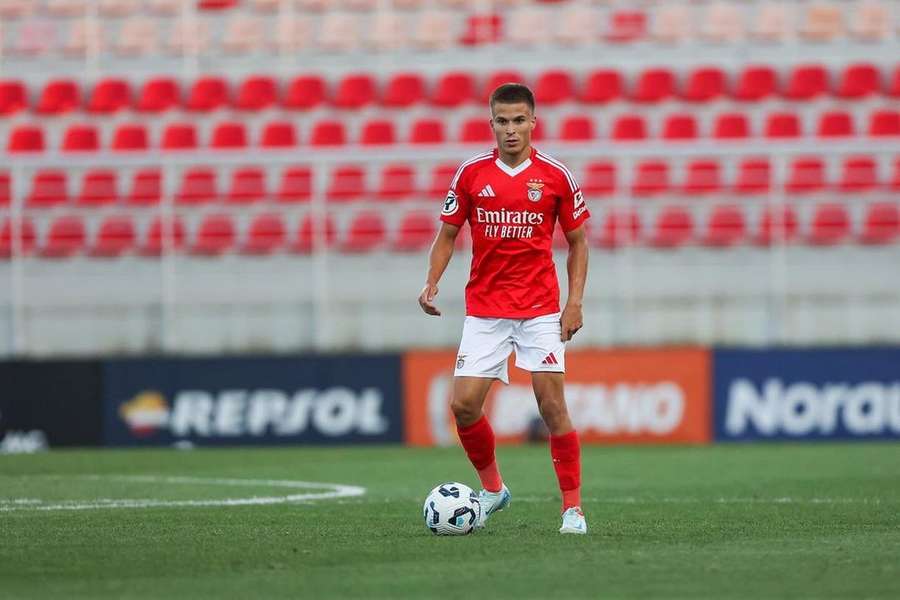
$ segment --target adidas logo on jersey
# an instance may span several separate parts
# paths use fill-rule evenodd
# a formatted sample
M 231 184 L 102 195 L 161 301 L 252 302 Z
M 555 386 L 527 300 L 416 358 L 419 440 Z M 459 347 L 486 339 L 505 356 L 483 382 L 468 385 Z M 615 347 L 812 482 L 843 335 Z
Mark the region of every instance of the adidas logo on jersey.
M 490 184 L 488 184 L 479 192 L 478 197 L 496 197 L 496 195 Z
M 541 364 L 544 365 L 557 365 L 559 364 L 553 353 L 549 353 L 542 362 Z

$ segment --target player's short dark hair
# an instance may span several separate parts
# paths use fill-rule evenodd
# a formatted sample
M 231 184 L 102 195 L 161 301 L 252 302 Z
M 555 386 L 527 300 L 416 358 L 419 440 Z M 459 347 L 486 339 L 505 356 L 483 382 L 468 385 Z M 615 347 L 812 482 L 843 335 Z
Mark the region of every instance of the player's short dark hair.
M 510 83 L 500 84 L 492 93 L 490 99 L 490 105 L 492 109 L 495 103 L 507 104 L 524 103 L 528 105 L 533 113 L 535 108 L 534 94 L 526 85 L 518 83 Z

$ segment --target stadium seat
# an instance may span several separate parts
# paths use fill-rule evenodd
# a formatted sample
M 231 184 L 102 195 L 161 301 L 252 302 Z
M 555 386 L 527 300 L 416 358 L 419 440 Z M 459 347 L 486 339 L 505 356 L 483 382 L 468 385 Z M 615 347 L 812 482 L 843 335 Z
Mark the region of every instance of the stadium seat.
M 878 94 L 882 89 L 879 69 L 871 63 L 860 63 L 847 66 L 841 74 L 835 93 L 838 97 L 850 99 L 859 99 Z
M 132 176 L 132 183 L 131 188 L 128 194 L 125 198 L 127 204 L 133 206 L 154 206 L 160 203 L 162 195 L 162 174 L 158 169 L 150 168 L 135 171 Z
M 863 223 L 863 227 L 859 237 L 860 243 L 871 245 L 877 245 L 895 243 L 900 237 L 900 212 L 895 202 L 879 202 L 869 205 L 866 211 Z
M 738 76 L 732 95 L 737 100 L 748 102 L 755 102 L 769 98 L 775 94 L 778 88 L 777 74 L 773 68 L 768 66 L 750 65 L 742 70 Z
M 288 167 L 282 171 L 278 189 L 276 195 L 276 199 L 281 203 L 298 203 L 307 202 L 311 199 L 312 189 L 312 173 L 309 167 Z
M 623 10 L 614 10 L 609 15 L 608 27 L 604 37 L 606 41 L 614 43 L 628 43 L 637 41 L 643 39 L 647 34 L 647 16 L 645 12 L 637 10 Z
M 454 32 L 452 28 L 447 27 L 447 23 L 453 20 L 452 15 L 442 10 L 423 10 L 418 12 L 413 24 L 411 41 L 413 46 L 425 50 L 444 50 L 454 45 Z
M 800 137 L 802 133 L 800 120 L 797 114 L 785 112 L 776 112 L 767 115 L 765 123 L 764 136 L 768 138 L 774 138 L 779 139 Z
M 625 114 L 616 118 L 613 123 L 611 138 L 618 141 L 639 140 L 643 140 L 647 138 L 646 124 L 643 117 L 639 115 L 629 114 Z
M 516 47 L 530 48 L 538 44 L 542 41 L 535 38 L 534 32 L 544 29 L 546 25 L 546 14 L 537 7 L 530 6 L 519 8 L 513 7 L 507 15 L 506 27 L 505 44 Z M 555 30 L 550 33 L 551 36 L 555 34 Z
M 642 71 L 638 77 L 631 95 L 631 99 L 636 102 L 643 103 L 656 103 L 670 98 L 675 95 L 675 77 L 671 70 L 664 68 L 653 68 Z
M 418 73 L 402 72 L 392 76 L 385 87 L 381 100 L 382 106 L 393 108 L 407 108 L 418 104 L 424 100 L 426 96 L 424 79 Z
M 718 139 L 744 139 L 750 137 L 750 127 L 748 119 L 744 113 L 721 113 L 715 117 L 713 129 L 713 138 Z
M 309 143 L 313 146 L 341 146 L 346 144 L 347 140 L 343 122 L 338 120 L 325 120 L 314 123 Z
M 396 143 L 396 135 L 393 121 L 385 119 L 376 119 L 363 123 L 360 143 L 367 146 L 376 145 L 391 145 Z
M 45 19 L 32 19 L 23 21 L 17 28 L 18 37 L 11 49 L 11 53 L 29 56 L 39 56 L 49 54 L 56 48 L 58 34 L 58 26 L 57 22 Z
M 833 245 L 846 241 L 850 234 L 850 221 L 846 209 L 842 204 L 829 202 L 818 205 L 814 213 L 808 238 L 809 242 L 814 245 Z
M 848 30 L 852 37 L 865 42 L 877 42 L 887 38 L 891 24 L 891 16 L 886 5 L 877 0 L 866 0 L 857 3 L 849 15 L 850 21 Z
M 704 21 L 700 30 L 701 38 L 712 43 L 732 43 L 741 39 L 744 33 L 744 19 L 737 4 L 731 2 L 719 1 L 709 5 L 703 16 Z
M 67 79 L 50 80 L 45 86 L 35 107 L 36 112 L 46 115 L 57 115 L 81 109 L 81 95 L 80 90 L 76 81 Z
M 212 137 L 210 147 L 214 149 L 230 149 L 228 150 L 242 149 L 247 147 L 247 134 L 244 124 L 240 122 L 226 122 L 216 124 L 212 132 Z
M 589 117 L 585 116 L 567 116 L 562 121 L 559 134 L 558 139 L 565 141 L 590 141 L 595 139 L 595 132 L 593 120 Z
M 900 111 L 888 110 L 877 110 L 870 114 L 868 131 L 868 135 L 878 137 L 893 137 L 900 136 Z
M 232 220 L 227 214 L 208 214 L 203 218 L 198 227 L 192 244 L 189 249 L 191 254 L 205 256 L 219 256 L 234 248 L 236 237 L 235 225 Z
M 459 138 L 459 141 L 465 143 L 472 143 L 487 144 L 493 142 L 495 138 L 490 124 L 485 117 L 473 117 L 463 121 Z
M 630 208 L 613 208 L 606 215 L 600 234 L 596 239 L 594 245 L 610 249 L 614 249 L 639 243 L 642 239 L 642 224 L 638 212 Z
M 896 65 L 891 73 L 885 87 L 884 93 L 888 96 L 896 98 L 900 98 L 900 65 Z
M 582 103 L 591 104 L 601 104 L 613 101 L 622 97 L 624 86 L 622 76 L 618 71 L 609 69 L 599 69 L 591 72 L 587 75 L 581 92 L 579 98 Z
M 178 56 L 196 56 L 208 54 L 211 38 L 210 34 L 209 21 L 197 19 L 174 19 L 166 29 L 168 36 L 166 43 L 166 48 L 169 53 Z
M 591 7 L 575 4 L 561 6 L 559 12 L 554 15 L 555 26 L 551 34 L 555 42 L 560 45 L 578 48 L 593 43 L 597 36 L 597 22 L 596 13 Z M 534 31 L 541 30 L 545 25 L 546 13 L 535 12 L 542 20 L 540 27 L 531 27 L 521 30 L 516 30 L 523 36 L 529 36 L 534 44 Z M 514 30 L 510 23 L 510 36 Z
M 292 80 L 288 86 L 283 101 L 283 107 L 288 109 L 301 110 L 309 110 L 318 106 L 324 103 L 327 95 L 327 88 L 325 80 L 320 76 L 314 75 L 298 76 Z
M 373 211 L 361 211 L 354 216 L 349 225 L 345 236 L 340 246 L 341 251 L 347 253 L 366 253 L 377 249 L 385 240 L 385 225 L 380 213 Z
M 192 167 L 183 171 L 180 186 L 175 196 L 175 203 L 186 205 L 200 205 L 215 202 L 219 196 L 217 185 L 217 174 L 214 169 L 207 167 Z
M 252 55 L 265 45 L 268 28 L 264 28 L 264 23 L 258 18 L 252 15 L 238 13 L 231 16 L 225 25 L 220 43 L 220 47 L 224 52 L 240 56 Z
M 706 228 L 700 242 L 705 246 L 721 248 L 734 246 L 744 241 L 747 235 L 744 214 L 736 205 L 719 205 L 714 208 L 706 223 Z
M 111 148 L 116 152 L 139 151 L 147 150 L 149 146 L 147 129 L 143 124 L 131 123 L 124 123 L 117 126 L 114 132 Z
M 396 234 L 389 249 L 399 252 L 419 252 L 428 248 L 434 240 L 437 229 L 437 217 L 430 213 L 415 211 L 403 215 L 398 226 Z
M 790 205 L 766 205 L 761 216 L 758 229 L 752 240 L 755 244 L 764 246 L 794 243 L 797 238 L 799 225 L 795 209 Z
M 89 52 L 100 54 L 104 54 L 108 45 L 108 37 L 107 32 L 98 21 L 84 18 L 77 18 L 67 22 L 65 38 L 60 48 L 66 56 L 82 58 Z
M 344 77 L 338 84 L 332 103 L 335 107 L 350 110 L 354 110 L 362 108 L 375 102 L 377 97 L 375 80 L 369 75 L 365 74 L 357 74 Z
M 85 247 L 86 237 L 86 231 L 84 222 L 80 217 L 72 215 L 64 215 L 54 219 L 50 224 L 43 243 L 39 249 L 39 255 L 48 258 L 66 258 L 81 253 Z
M 802 65 L 794 68 L 790 73 L 787 84 L 783 92 L 785 98 L 804 101 L 811 100 L 829 93 L 830 87 L 827 69 L 822 65 Z
M 341 166 L 334 168 L 331 172 L 331 177 L 326 192 L 326 197 L 329 202 L 348 202 L 360 200 L 364 197 L 367 191 L 365 170 L 361 167 L 357 166 Z
M 64 134 L 62 146 L 62 150 L 66 152 L 91 152 L 99 150 L 100 146 L 98 129 L 94 126 L 85 124 L 75 124 L 68 127 Z
M 141 90 L 135 108 L 141 112 L 158 113 L 179 107 L 181 103 L 181 92 L 179 84 L 175 79 L 167 77 L 151 79 L 145 82 Z
M 7 145 L 7 152 L 12 153 L 35 152 L 44 152 L 44 134 L 43 130 L 40 126 L 32 125 L 19 125 L 11 128 Z
M 10 205 L 11 197 L 11 183 L 10 174 L 7 172 L 0 172 L 0 207 L 7 207 Z
M 817 130 L 818 137 L 850 137 L 854 135 L 855 129 L 852 117 L 850 113 L 845 111 L 828 111 L 820 114 Z
M 155 257 L 169 252 L 176 253 L 182 250 L 185 244 L 186 236 L 186 231 L 183 221 L 178 217 L 167 218 L 157 215 L 150 224 L 143 240 L 138 249 L 139 253 L 146 256 Z
M 100 114 L 110 114 L 130 108 L 132 103 L 132 94 L 130 84 L 127 80 L 116 78 L 107 78 L 97 83 L 94 87 L 87 105 L 87 111 Z
M 670 187 L 669 180 L 669 166 L 667 162 L 659 160 L 643 160 L 637 163 L 635 176 L 631 188 L 631 193 L 636 197 L 648 197 L 658 195 L 669 191 Z
M 105 17 L 122 17 L 127 16 L 136 10 L 135 2 L 129 0 L 98 0 L 98 8 L 99 14 Z
M 474 46 L 499 42 L 503 34 L 503 20 L 501 14 L 476 14 L 467 15 L 465 22 L 464 30 L 458 41 L 465 46 Z
M 575 96 L 575 85 L 571 74 L 567 71 L 559 69 L 544 71 L 537 78 L 534 85 L 534 92 L 536 101 L 538 105 L 543 105 L 552 106 L 572 100 Z
M 658 248 L 675 248 L 686 244 L 693 236 L 693 219 L 690 212 L 681 206 L 666 206 L 659 212 L 655 221 L 652 235 L 648 241 L 651 246 Z
M 196 112 L 210 112 L 228 106 L 230 102 L 230 97 L 229 84 L 224 78 L 218 77 L 202 77 L 195 81 L 190 89 L 185 107 L 188 110 Z
M 685 100 L 692 102 L 706 102 L 718 99 L 726 94 L 726 77 L 724 71 L 716 67 L 703 67 L 692 71 L 688 76 L 681 93 L 681 97 Z
M 26 256 L 32 254 L 36 245 L 36 231 L 33 223 L 30 218 L 24 217 L 19 219 L 16 233 L 14 236 L 13 227 L 13 219 L 10 217 L 6 217 L 0 230 L 0 258 L 8 258 L 15 253 L 19 253 Z
M 337 11 L 325 11 L 318 23 L 318 46 L 326 52 L 335 54 L 357 50 L 362 40 L 360 33 L 360 21 L 358 15 Z
M 193 123 L 171 123 L 165 127 L 163 134 L 161 146 L 163 150 L 192 150 L 197 148 L 197 133 Z
M 503 84 L 512 82 L 517 83 L 527 84 L 526 78 L 520 71 L 508 69 L 493 71 L 486 79 L 481 97 L 482 101 L 487 102 L 495 89 Z
M 691 27 L 692 19 L 686 6 L 680 3 L 673 4 L 662 4 L 655 8 L 651 35 L 657 43 L 674 45 L 683 42 L 691 33 Z
M 378 200 L 385 201 L 389 201 L 408 200 L 414 198 L 418 192 L 415 169 L 411 165 L 403 164 L 387 165 L 381 172 L 379 184 L 375 195 Z
M 295 236 L 289 243 L 289 250 L 294 253 L 307 254 L 321 246 L 329 248 L 336 244 L 337 232 L 333 218 L 330 214 L 323 217 L 316 217 L 314 213 L 308 212 L 301 220 Z
M 259 145 L 264 148 L 292 148 L 296 146 L 298 142 L 296 131 L 292 122 L 288 121 L 272 121 L 263 126 L 262 133 Z
M 892 175 L 888 183 L 888 189 L 894 192 L 900 192 L 900 157 L 894 160 L 893 166 L 893 170 Z
M 67 179 L 66 172 L 59 170 L 40 170 L 33 174 L 31 191 L 25 200 L 26 206 L 37 208 L 51 207 L 66 204 L 69 200 Z
M 801 38 L 811 42 L 829 42 L 842 35 L 844 30 L 843 15 L 840 7 L 832 3 L 816 2 L 805 5 L 804 18 L 799 30 Z
M 135 16 L 125 20 L 120 27 L 115 45 L 115 50 L 117 54 L 128 57 L 144 57 L 153 55 L 158 53 L 159 45 L 159 32 L 156 20 L 146 18 L 142 16 Z
M 366 26 L 366 32 L 364 36 L 364 45 L 377 52 L 394 51 L 404 48 L 409 43 L 410 29 L 406 16 L 394 11 L 386 10 L 375 12 Z
M 266 188 L 265 178 L 265 174 L 262 169 L 254 167 L 235 169 L 231 174 L 231 179 L 229 189 L 224 199 L 229 203 L 236 204 L 248 204 L 258 202 L 263 200 L 268 196 Z
M 254 217 L 249 225 L 245 242 L 240 248 L 240 253 L 254 255 L 268 255 L 280 251 L 285 245 L 287 238 L 287 232 L 284 222 L 278 213 L 262 213 Z
M 771 167 L 768 159 L 763 159 L 752 158 L 748 159 L 744 159 L 739 163 L 738 172 L 733 189 L 735 193 L 742 195 L 767 194 L 771 189 Z
M 785 185 L 786 191 L 793 194 L 809 193 L 822 191 L 826 188 L 825 166 L 822 158 L 812 157 L 794 159 L 791 164 L 788 179 Z
M 430 103 L 435 106 L 454 108 L 473 102 L 476 97 L 476 86 L 474 77 L 471 73 L 463 71 L 451 71 L 440 76 L 435 84 L 433 91 L 430 97 Z
M 616 176 L 616 166 L 615 162 L 609 161 L 594 161 L 587 164 L 584 172 L 584 176 L 581 181 L 581 189 L 587 198 L 592 199 L 597 197 L 608 196 L 616 192 L 617 187 Z
M 39 4 L 33 0 L 7 0 L 4 2 L 0 3 L 0 17 L 10 20 L 32 15 Z
M 429 187 L 425 190 L 428 200 L 443 201 L 447 194 L 458 167 L 456 164 L 442 164 L 434 167 L 431 172 Z
M 246 79 L 239 85 L 236 95 L 234 105 L 235 109 L 251 112 L 260 111 L 273 106 L 278 102 L 278 85 L 274 78 L 265 76 L 254 76 Z
M 135 249 L 136 243 L 136 235 L 134 223 L 128 215 L 109 215 L 100 224 L 93 242 L 88 251 L 91 256 L 98 257 L 112 258 L 121 256 Z
M 0 115 L 8 117 L 28 108 L 28 95 L 26 87 L 22 81 L 16 80 L 2 80 L 0 83 Z
M 721 167 L 718 161 L 712 160 L 693 160 L 687 164 L 687 175 L 682 189 L 685 194 L 694 195 L 703 195 L 721 192 L 723 188 L 721 180 Z
M 837 186 L 840 191 L 845 192 L 863 192 L 875 190 L 879 187 L 879 180 L 877 170 L 877 164 L 874 158 L 870 156 L 847 157 L 843 162 L 841 178 Z
M 114 204 L 118 201 L 117 179 L 117 175 L 115 171 L 106 169 L 97 169 L 86 172 L 83 177 L 80 193 L 75 198 L 76 204 L 82 206 L 91 206 L 93 207 Z
M 278 16 L 275 20 L 274 29 L 268 36 L 267 44 L 271 51 L 282 56 L 288 56 L 309 50 L 315 41 L 315 34 L 318 23 L 314 16 L 298 12 L 288 12 L 286 16 Z
M 409 142 L 413 144 L 439 144 L 445 142 L 444 124 L 443 120 L 430 118 L 423 118 L 417 120 L 412 123 Z
M 663 123 L 662 139 L 667 140 L 692 140 L 698 138 L 697 129 L 697 123 L 693 114 L 687 113 L 679 113 L 666 116 Z

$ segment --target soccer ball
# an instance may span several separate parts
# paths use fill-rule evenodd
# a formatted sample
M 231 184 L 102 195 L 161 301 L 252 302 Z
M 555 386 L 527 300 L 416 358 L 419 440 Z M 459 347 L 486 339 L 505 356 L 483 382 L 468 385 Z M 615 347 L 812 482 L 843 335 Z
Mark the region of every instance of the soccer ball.
M 441 483 L 429 493 L 423 506 L 425 525 L 434 535 L 465 535 L 472 532 L 477 522 L 481 517 L 481 506 L 477 493 L 471 488 L 461 483 L 455 482 Z

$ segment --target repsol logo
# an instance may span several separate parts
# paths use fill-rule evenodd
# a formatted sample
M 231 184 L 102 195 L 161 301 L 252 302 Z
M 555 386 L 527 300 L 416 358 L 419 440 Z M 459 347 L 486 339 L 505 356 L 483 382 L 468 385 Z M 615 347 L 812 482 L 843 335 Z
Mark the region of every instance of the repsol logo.
M 900 383 L 866 382 L 857 384 L 831 383 L 820 385 L 802 381 L 787 384 L 778 378 L 769 378 L 759 387 L 748 379 L 737 379 L 732 382 L 728 391 L 724 428 L 727 435 L 738 436 L 750 431 L 765 436 L 784 435 L 800 437 L 812 434 L 827 435 L 835 433 L 841 425 L 849 434 L 862 436 L 889 433 L 900 434 Z

